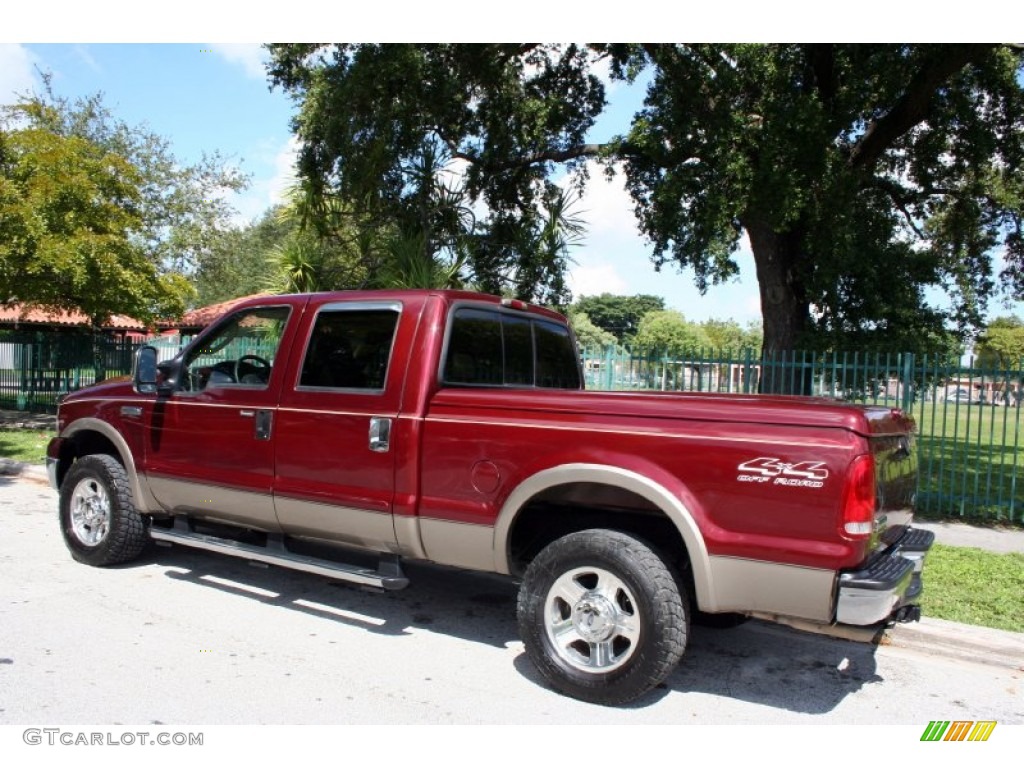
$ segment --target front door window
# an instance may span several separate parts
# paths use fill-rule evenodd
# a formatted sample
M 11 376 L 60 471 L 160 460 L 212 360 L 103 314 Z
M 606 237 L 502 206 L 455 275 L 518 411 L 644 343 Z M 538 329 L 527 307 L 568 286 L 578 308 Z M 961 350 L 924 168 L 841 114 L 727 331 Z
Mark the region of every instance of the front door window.
M 185 359 L 181 387 L 184 391 L 200 391 L 213 387 L 236 386 L 251 388 L 267 388 L 289 312 L 289 307 L 264 307 L 238 313 L 191 351 Z

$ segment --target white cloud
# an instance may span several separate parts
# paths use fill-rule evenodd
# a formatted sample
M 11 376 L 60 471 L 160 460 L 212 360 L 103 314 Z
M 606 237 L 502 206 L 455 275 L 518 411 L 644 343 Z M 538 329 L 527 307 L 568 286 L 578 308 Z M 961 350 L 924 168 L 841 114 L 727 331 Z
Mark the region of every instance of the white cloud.
M 740 317 L 751 319 L 760 320 L 762 316 L 761 302 L 759 293 L 755 293 L 747 297 L 744 311 L 740 313 Z
M 624 176 L 620 173 L 610 180 L 604 177 L 605 169 L 593 161 L 587 164 L 591 179 L 579 204 L 579 208 L 588 222 L 588 239 L 606 238 L 610 236 L 641 239 L 633 209 L 633 202 L 626 189 Z
M 102 73 L 102 68 L 96 60 L 90 53 L 85 45 L 75 45 L 72 49 L 77 58 L 90 68 L 94 73 Z
M 234 204 L 238 211 L 237 223 L 243 225 L 259 217 L 269 208 L 284 202 L 287 190 L 295 181 L 295 163 L 299 144 L 295 137 L 291 136 L 286 142 L 275 150 L 266 151 L 256 158 L 256 163 L 263 169 L 262 174 L 258 170 L 249 188 L 234 200 Z
M 618 274 L 615 267 L 609 264 L 599 264 L 579 265 L 571 267 L 568 280 L 569 286 L 574 298 L 598 295 L 602 293 L 625 294 L 629 293 L 627 281 Z
M 278 152 L 274 160 L 274 166 L 275 174 L 268 183 L 271 205 L 275 205 L 284 202 L 287 190 L 296 182 L 296 170 L 295 166 L 299 147 L 299 142 L 295 136 L 291 136 L 286 143 Z
M 37 58 L 24 46 L 17 44 L 0 44 L 0 103 L 11 103 L 16 95 L 26 93 L 33 89 L 37 83 L 34 67 Z
M 748 238 L 743 237 L 736 258 L 740 271 L 740 279 L 709 287 L 706 295 L 700 295 L 694 284 L 692 271 L 688 269 L 681 272 L 670 262 L 657 272 L 651 261 L 651 246 L 640 233 L 633 210 L 633 202 L 625 187 L 623 174 L 618 174 L 610 181 L 605 178 L 601 167 L 591 162 L 590 169 L 591 179 L 578 206 L 588 224 L 585 242 L 571 253 L 575 263 L 570 270 L 569 285 L 574 297 L 608 292 L 622 295 L 649 294 L 663 297 L 668 307 L 682 311 L 688 319 L 699 322 L 711 318 L 733 318 L 742 323 L 760 319 L 760 301 L 753 259 Z
M 267 52 L 258 43 L 246 44 L 234 43 L 230 44 L 211 44 L 212 50 L 230 63 L 241 66 L 249 77 L 259 80 L 265 80 L 267 76 L 264 64 L 267 59 Z

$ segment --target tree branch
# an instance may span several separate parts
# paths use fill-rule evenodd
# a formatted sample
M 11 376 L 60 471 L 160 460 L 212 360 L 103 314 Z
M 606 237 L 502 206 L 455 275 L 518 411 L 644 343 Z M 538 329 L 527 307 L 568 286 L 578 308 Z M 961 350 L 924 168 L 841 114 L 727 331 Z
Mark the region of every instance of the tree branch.
M 850 153 L 848 164 L 852 169 L 871 169 L 885 151 L 897 140 L 928 117 L 935 91 L 953 75 L 965 66 L 982 58 L 995 48 L 997 44 L 960 44 L 941 47 L 938 56 L 925 63 L 911 79 L 904 93 L 888 113 L 872 122 Z
M 895 182 L 889 179 L 879 178 L 875 178 L 873 184 L 887 194 L 898 210 L 902 213 L 908 224 L 918 238 L 924 239 L 925 236 L 922 230 L 916 224 L 908 206 L 911 201 L 904 193 L 906 191 Z
M 486 163 L 474 154 L 452 149 L 452 157 L 476 164 L 490 172 L 500 172 L 515 169 L 523 168 L 540 163 L 547 162 L 559 163 L 584 157 L 592 157 L 600 154 L 603 149 L 612 145 L 606 144 L 581 144 L 561 150 L 550 149 L 522 156 L 499 162 Z

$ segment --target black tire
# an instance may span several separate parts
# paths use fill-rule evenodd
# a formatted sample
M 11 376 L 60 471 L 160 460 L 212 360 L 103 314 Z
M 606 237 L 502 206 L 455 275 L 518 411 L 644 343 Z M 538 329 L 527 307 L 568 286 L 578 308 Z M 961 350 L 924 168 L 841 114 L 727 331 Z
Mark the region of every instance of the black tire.
M 684 652 L 688 635 L 688 601 L 668 566 L 649 546 L 630 535 L 616 531 L 596 529 L 569 534 L 548 545 L 528 567 L 519 593 L 518 608 L 519 631 L 529 657 L 548 683 L 557 690 L 578 699 L 604 705 L 624 704 L 643 695 L 670 675 Z
M 63 538 L 73 558 L 80 562 L 95 566 L 106 566 L 134 560 L 143 550 L 149 539 L 145 520 L 134 507 L 128 476 L 124 468 L 116 459 L 107 455 L 90 455 L 78 459 L 72 466 L 61 484 L 59 512 Z

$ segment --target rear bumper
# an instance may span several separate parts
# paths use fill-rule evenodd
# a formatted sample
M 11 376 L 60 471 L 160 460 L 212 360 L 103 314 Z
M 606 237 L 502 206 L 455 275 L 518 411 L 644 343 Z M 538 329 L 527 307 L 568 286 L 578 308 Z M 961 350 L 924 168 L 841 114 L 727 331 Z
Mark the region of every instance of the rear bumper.
M 837 586 L 836 623 L 865 626 L 885 621 L 913 621 L 920 618 L 919 600 L 922 590 L 922 570 L 927 553 L 934 541 L 934 533 L 908 528 L 903 536 L 882 552 L 871 558 L 863 569 L 840 572 Z

